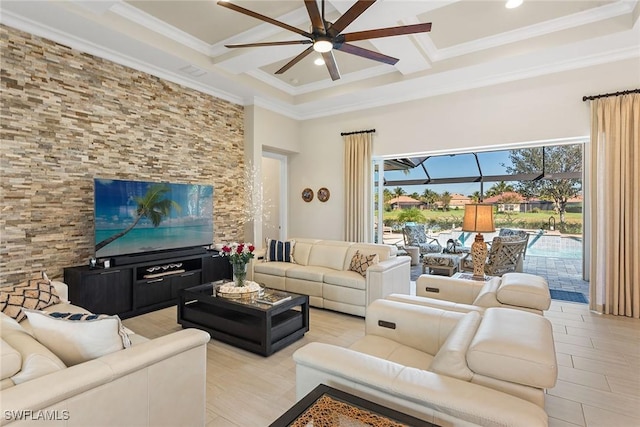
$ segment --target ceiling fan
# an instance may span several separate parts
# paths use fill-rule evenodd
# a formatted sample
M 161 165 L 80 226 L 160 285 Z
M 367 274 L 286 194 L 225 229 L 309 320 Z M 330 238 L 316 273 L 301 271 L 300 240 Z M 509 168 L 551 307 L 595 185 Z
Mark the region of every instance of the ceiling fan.
M 304 0 L 305 5 L 311 22 L 311 32 L 305 31 L 223 0 L 219 0 L 219 5 L 296 33 L 307 38 L 302 40 L 240 44 L 224 45 L 228 48 L 238 48 L 287 45 L 311 45 L 277 71 L 275 74 L 282 74 L 314 51 L 321 53 L 333 81 L 340 79 L 340 73 L 333 54 L 334 49 L 343 52 L 392 65 L 396 64 L 399 59 L 351 44 L 351 42 L 386 37 L 427 32 L 431 30 L 431 23 L 418 24 L 384 28 L 348 33 L 341 32 L 354 21 L 377 0 L 359 0 L 333 23 L 328 21 L 324 18 L 325 0 L 322 0 L 322 14 L 321 14 L 316 0 Z

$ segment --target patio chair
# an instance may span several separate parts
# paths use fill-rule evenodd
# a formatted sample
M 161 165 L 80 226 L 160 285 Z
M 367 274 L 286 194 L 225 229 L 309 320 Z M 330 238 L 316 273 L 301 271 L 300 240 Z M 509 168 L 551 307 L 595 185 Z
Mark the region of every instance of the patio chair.
M 527 243 L 526 243 L 522 258 L 526 260 L 526 254 L 528 243 L 529 235 L 526 231 L 522 230 L 506 228 L 502 228 L 499 232 L 499 236 L 501 237 L 510 236 L 518 236 L 526 240 Z
M 441 253 L 443 248 L 442 247 L 436 238 L 432 238 L 427 236 L 424 225 L 422 224 L 418 224 L 414 225 L 405 225 L 403 229 L 403 235 L 405 247 L 409 246 L 418 247 L 420 251 L 420 256 L 429 253 Z
M 486 275 L 493 276 L 501 276 L 506 273 L 511 272 L 523 272 L 522 258 L 528 239 L 524 239 L 519 236 L 505 236 L 501 237 L 494 237 L 489 250 L 484 270 Z M 471 254 L 467 254 L 461 261 L 460 270 L 473 271 L 473 262 Z

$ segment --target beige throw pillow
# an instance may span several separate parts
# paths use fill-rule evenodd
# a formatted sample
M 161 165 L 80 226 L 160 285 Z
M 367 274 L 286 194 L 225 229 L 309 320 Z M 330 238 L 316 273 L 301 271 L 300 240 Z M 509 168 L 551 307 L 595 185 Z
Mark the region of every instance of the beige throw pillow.
M 131 342 L 118 316 L 70 313 L 47 313 L 39 311 L 26 310 L 26 314 L 32 327 L 35 338 L 53 352 L 68 366 L 79 364 L 131 346 Z

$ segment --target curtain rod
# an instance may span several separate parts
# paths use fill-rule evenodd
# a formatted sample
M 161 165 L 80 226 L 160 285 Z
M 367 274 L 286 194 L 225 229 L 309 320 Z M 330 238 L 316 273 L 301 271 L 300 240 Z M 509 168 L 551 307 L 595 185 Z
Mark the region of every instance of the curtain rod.
M 582 100 L 584 101 L 582 102 L 589 100 L 594 100 L 600 98 L 614 96 L 625 95 L 635 93 L 640 93 L 640 89 L 631 89 L 633 90 L 629 90 L 612 93 L 595 95 L 593 96 L 583 96 Z
M 345 132 L 341 133 L 341 136 L 344 136 L 356 134 L 371 133 L 375 133 L 375 129 L 370 129 L 368 130 L 357 131 L 349 132 Z

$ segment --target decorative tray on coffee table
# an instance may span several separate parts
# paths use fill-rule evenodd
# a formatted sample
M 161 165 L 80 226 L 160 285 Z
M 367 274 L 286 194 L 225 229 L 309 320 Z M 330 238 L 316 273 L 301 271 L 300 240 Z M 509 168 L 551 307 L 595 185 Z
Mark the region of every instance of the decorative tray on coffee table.
M 255 301 L 264 290 L 257 282 L 247 281 L 247 285 L 240 287 L 234 286 L 233 282 L 225 282 L 219 285 L 215 286 L 215 295 L 219 297 L 244 301 Z M 241 288 L 246 288 L 246 290 L 242 290 Z

